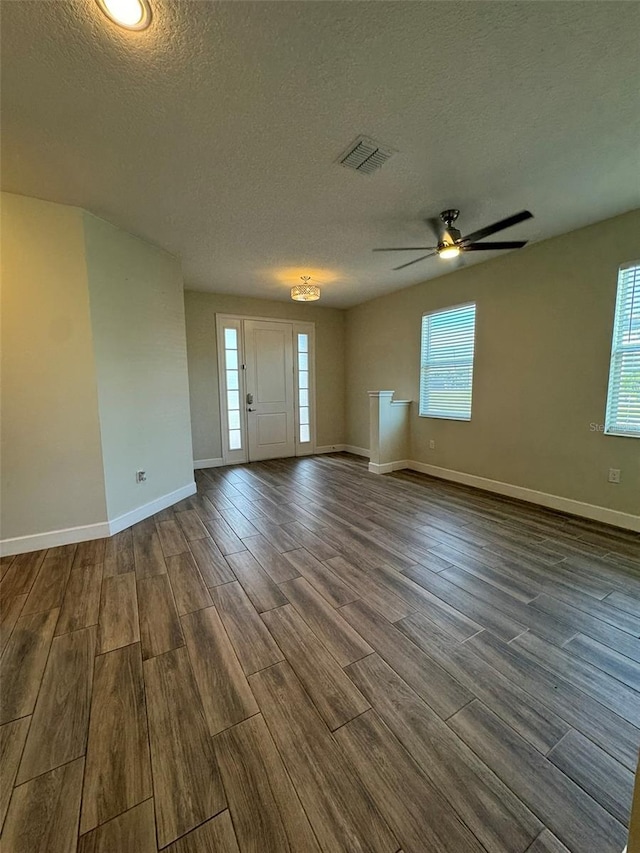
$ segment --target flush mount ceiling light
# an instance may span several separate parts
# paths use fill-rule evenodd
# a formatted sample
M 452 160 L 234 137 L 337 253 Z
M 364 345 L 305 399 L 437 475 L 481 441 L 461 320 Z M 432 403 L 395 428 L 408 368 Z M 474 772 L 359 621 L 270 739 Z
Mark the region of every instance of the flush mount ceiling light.
M 320 300 L 320 288 L 315 284 L 310 284 L 311 279 L 310 276 L 301 276 L 302 284 L 293 286 L 290 293 L 292 300 L 304 302 L 315 301 Z
M 123 28 L 137 31 L 145 29 L 148 27 L 151 21 L 151 9 L 147 0 L 96 0 L 97 4 L 105 15 L 113 22 Z

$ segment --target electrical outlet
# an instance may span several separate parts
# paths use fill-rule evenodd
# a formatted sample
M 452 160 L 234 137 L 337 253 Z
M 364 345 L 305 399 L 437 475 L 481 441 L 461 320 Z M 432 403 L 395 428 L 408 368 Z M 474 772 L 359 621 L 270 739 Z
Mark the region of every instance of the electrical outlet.
M 615 484 L 619 484 L 621 480 L 621 469 L 610 468 L 609 471 L 608 481 Z
M 435 441 L 433 440 L 429 440 L 429 449 L 434 450 L 435 448 Z
M 145 482 L 147 478 L 146 476 L 146 472 L 142 470 L 138 470 L 137 472 L 136 470 L 136 483 L 140 483 Z

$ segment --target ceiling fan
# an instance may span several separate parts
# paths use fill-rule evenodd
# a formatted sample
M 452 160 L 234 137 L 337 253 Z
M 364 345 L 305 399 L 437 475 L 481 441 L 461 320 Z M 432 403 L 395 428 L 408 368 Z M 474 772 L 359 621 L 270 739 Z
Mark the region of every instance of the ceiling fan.
M 479 240 L 533 217 L 532 213 L 525 210 L 462 237 L 461 232 L 453 226 L 461 212 L 455 208 L 440 212 L 439 219 L 427 220 L 433 229 L 438 239 L 437 246 L 380 248 L 373 249 L 374 252 L 399 251 L 412 251 L 431 250 L 427 254 L 392 269 L 399 270 L 436 255 L 445 259 L 457 257 L 461 252 L 476 251 L 488 251 L 524 248 L 528 241 L 518 241 L 479 243 Z

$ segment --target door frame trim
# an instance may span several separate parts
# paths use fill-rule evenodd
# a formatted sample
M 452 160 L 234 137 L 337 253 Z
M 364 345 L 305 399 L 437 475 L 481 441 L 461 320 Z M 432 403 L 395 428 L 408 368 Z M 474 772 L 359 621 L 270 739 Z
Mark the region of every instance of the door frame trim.
M 248 429 L 246 407 L 246 383 L 244 325 L 244 320 L 286 324 L 292 327 L 293 341 L 293 360 L 295 456 L 313 455 L 316 451 L 316 373 L 315 322 L 290 319 L 239 314 L 216 313 L 216 347 L 218 375 L 219 419 L 223 465 L 240 464 L 249 462 Z M 240 421 L 243 447 L 242 451 L 229 450 L 227 422 L 228 424 L 225 370 L 224 338 L 223 331 L 225 324 L 233 324 L 238 331 L 238 351 L 242 366 L 239 372 L 239 385 L 240 397 L 243 402 Z M 311 441 L 302 445 L 299 441 L 299 394 L 297 337 L 298 333 L 309 334 L 309 385 Z

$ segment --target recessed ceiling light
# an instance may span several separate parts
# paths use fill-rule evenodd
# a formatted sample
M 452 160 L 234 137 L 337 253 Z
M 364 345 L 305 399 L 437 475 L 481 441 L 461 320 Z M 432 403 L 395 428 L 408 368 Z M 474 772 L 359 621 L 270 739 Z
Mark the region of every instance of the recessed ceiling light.
M 96 0 L 99 7 L 108 18 L 119 26 L 131 30 L 139 31 L 147 28 L 151 21 L 151 10 L 147 0 Z

